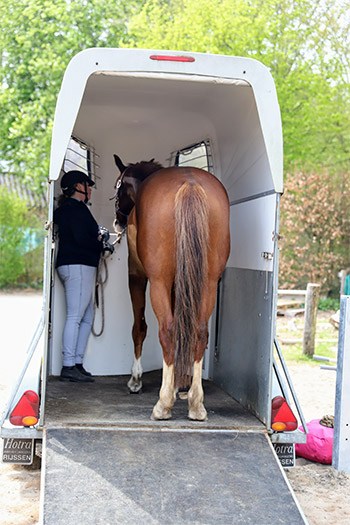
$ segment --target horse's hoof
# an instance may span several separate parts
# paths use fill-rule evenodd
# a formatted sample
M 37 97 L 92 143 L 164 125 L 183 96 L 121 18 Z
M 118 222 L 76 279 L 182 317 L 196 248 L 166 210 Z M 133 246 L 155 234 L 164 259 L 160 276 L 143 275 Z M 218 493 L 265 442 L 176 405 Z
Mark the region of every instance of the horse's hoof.
M 179 391 L 178 394 L 178 398 L 181 400 L 187 400 L 188 398 L 188 392 L 186 391 Z
M 155 407 L 153 409 L 151 417 L 151 420 L 166 420 L 171 419 L 172 415 L 172 411 L 169 409 L 163 408 L 159 408 L 156 404 Z
M 160 416 L 156 415 L 152 412 L 152 414 L 150 418 L 151 420 L 155 421 L 168 420 L 172 418 L 172 414 L 171 412 L 161 415 Z
M 190 420 L 199 421 L 206 421 L 208 418 L 206 409 L 203 407 L 202 407 L 195 410 L 189 410 L 188 417 Z
M 142 381 L 138 380 L 135 380 L 132 376 L 127 384 L 127 385 L 129 389 L 130 393 L 134 394 L 140 392 L 142 388 Z

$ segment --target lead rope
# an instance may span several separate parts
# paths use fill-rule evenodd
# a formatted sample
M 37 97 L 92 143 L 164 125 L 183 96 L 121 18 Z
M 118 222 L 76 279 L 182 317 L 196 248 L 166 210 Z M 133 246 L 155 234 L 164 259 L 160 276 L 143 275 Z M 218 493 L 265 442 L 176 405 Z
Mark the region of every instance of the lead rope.
M 94 307 L 94 314 L 92 326 L 92 334 L 96 337 L 100 337 L 104 330 L 105 319 L 104 310 L 104 286 L 108 279 L 108 269 L 106 259 L 103 255 L 100 259 L 96 274 L 95 292 Z M 99 332 L 96 331 L 94 325 L 95 324 L 96 308 L 98 308 L 101 303 L 101 327 Z M 100 300 L 99 297 L 99 290 L 100 292 Z M 103 266 L 103 271 L 101 270 Z

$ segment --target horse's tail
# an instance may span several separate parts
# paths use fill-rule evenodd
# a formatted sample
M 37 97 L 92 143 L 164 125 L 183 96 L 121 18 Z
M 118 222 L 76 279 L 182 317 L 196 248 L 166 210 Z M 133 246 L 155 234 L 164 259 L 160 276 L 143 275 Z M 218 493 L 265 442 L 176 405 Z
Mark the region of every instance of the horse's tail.
M 201 185 L 194 182 L 185 182 L 176 193 L 175 200 L 175 223 L 176 259 L 174 318 L 175 362 L 175 385 L 180 388 L 190 385 L 191 369 L 193 364 L 195 348 L 198 342 L 199 324 L 199 317 L 201 304 L 202 292 L 207 276 L 209 227 L 208 218 L 209 211 L 207 197 Z

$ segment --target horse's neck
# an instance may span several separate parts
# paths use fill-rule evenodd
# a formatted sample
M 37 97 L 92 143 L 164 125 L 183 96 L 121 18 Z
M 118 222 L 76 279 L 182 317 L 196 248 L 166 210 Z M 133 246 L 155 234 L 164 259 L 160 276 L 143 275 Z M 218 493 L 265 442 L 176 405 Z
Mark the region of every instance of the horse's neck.
M 131 176 L 125 181 L 129 188 L 128 191 L 128 195 L 131 200 L 132 200 L 133 204 L 135 204 L 136 198 L 141 182 L 140 180 L 134 177 Z
M 130 189 L 129 190 L 129 194 L 130 198 L 135 205 L 137 194 L 142 183 L 150 176 L 157 171 L 163 167 L 155 163 L 153 164 L 141 167 L 137 170 L 133 176 L 129 175 L 125 181 L 129 185 Z

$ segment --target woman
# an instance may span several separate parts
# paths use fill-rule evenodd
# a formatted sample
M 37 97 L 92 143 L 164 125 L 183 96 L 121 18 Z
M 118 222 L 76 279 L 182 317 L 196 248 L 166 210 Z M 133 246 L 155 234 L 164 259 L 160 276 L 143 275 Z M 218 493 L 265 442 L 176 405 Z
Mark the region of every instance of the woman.
M 54 213 L 54 222 L 58 228 L 59 244 L 56 265 L 57 271 L 64 287 L 66 300 L 66 318 L 62 341 L 63 363 L 60 378 L 62 380 L 77 382 L 94 382 L 91 373 L 87 372 L 83 366 L 83 360 L 93 321 L 93 294 L 95 282 L 96 272 L 102 250 L 102 244 L 98 225 L 86 205 L 91 197 L 91 189 L 94 184 L 91 178 L 81 171 L 74 170 L 64 174 L 61 180 L 62 195 L 60 196 L 58 206 Z

